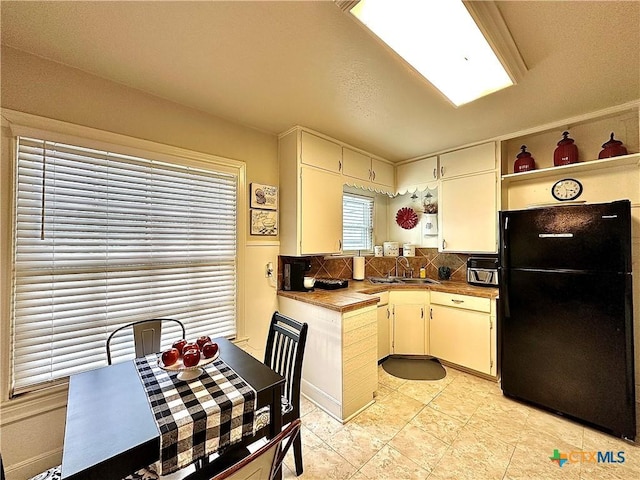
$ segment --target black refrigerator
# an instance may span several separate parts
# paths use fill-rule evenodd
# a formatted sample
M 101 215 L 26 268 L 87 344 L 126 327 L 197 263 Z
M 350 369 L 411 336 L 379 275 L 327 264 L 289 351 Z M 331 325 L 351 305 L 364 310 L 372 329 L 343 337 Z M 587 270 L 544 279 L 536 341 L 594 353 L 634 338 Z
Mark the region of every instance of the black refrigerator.
M 630 201 L 622 200 L 610 203 L 566 205 L 500 212 L 499 321 L 501 372 L 501 386 L 504 394 L 533 404 L 593 426 L 616 436 L 634 439 L 636 432 L 634 377 L 633 312 L 631 261 L 631 224 Z

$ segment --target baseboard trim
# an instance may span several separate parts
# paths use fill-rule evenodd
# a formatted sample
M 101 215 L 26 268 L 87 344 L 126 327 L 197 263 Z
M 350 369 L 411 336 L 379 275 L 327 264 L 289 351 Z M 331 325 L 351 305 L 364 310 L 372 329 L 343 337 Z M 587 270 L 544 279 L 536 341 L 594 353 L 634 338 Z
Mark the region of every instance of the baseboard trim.
M 20 480 L 32 478 L 34 476 L 51 468 L 61 464 L 62 456 L 62 448 L 58 448 L 40 454 L 11 465 L 4 464 L 6 479 L 9 480 Z M 6 458 L 3 458 L 3 462 L 5 462 Z

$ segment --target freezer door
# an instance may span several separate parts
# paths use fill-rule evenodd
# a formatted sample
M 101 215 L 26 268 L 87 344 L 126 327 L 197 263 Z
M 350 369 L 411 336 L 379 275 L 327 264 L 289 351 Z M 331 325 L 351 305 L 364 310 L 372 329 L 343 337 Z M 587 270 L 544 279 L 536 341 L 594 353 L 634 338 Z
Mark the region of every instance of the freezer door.
M 619 201 L 605 204 L 571 205 L 513 211 L 504 211 L 500 213 L 500 259 L 502 268 L 557 269 L 623 272 L 631 272 L 631 234 L 630 201 Z
M 635 437 L 635 407 L 631 281 L 631 274 L 589 274 L 510 270 L 508 274 L 508 298 L 500 298 L 505 303 L 500 320 L 502 388 L 504 393 L 593 424 L 604 430 L 629 438 Z

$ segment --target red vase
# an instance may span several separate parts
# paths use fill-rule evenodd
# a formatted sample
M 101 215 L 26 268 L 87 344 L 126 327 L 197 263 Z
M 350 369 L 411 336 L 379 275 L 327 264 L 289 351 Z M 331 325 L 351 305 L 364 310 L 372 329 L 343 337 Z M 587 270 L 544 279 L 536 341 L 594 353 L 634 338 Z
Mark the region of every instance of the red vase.
M 514 173 L 529 171 L 535 169 L 535 161 L 530 152 L 526 152 L 526 145 L 521 145 L 521 152 L 517 156 L 517 158 L 514 164 Z
M 602 145 L 603 149 L 599 154 L 598 158 L 601 159 L 607 158 L 624 155 L 628 155 L 627 149 L 623 146 L 622 142 L 618 140 L 614 140 L 614 134 L 612 131 L 610 138 L 610 140 Z
M 558 142 L 554 154 L 554 166 L 566 165 L 576 163 L 578 162 L 578 149 L 574 142 L 574 140 L 568 137 L 569 133 L 566 131 L 562 133 L 563 139 Z

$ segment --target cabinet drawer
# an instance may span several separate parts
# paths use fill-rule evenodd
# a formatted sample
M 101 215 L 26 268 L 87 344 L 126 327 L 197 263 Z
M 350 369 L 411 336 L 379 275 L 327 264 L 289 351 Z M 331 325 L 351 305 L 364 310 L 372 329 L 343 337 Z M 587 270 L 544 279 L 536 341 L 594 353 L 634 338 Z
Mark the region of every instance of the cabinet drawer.
M 351 359 L 376 346 L 377 344 L 377 338 L 372 336 L 367 337 L 343 347 L 343 360 L 345 363 L 350 361 Z
M 358 382 L 364 372 L 364 374 L 368 375 L 372 372 L 377 372 L 376 344 L 357 356 L 345 361 L 343 365 L 344 379 L 345 384 L 352 382 Z
M 346 333 L 377 321 L 377 313 L 376 306 L 366 307 L 366 310 L 354 310 L 355 314 L 350 312 L 343 314 L 343 331 L 346 336 Z
M 351 345 L 357 342 L 369 339 L 375 345 L 377 341 L 377 318 L 374 314 L 374 321 L 363 326 L 359 328 L 348 332 L 344 332 L 343 337 L 343 348 L 345 349 Z
M 491 299 L 487 298 L 447 293 L 443 292 L 431 291 L 431 303 L 445 306 L 454 307 L 489 313 L 491 310 Z

